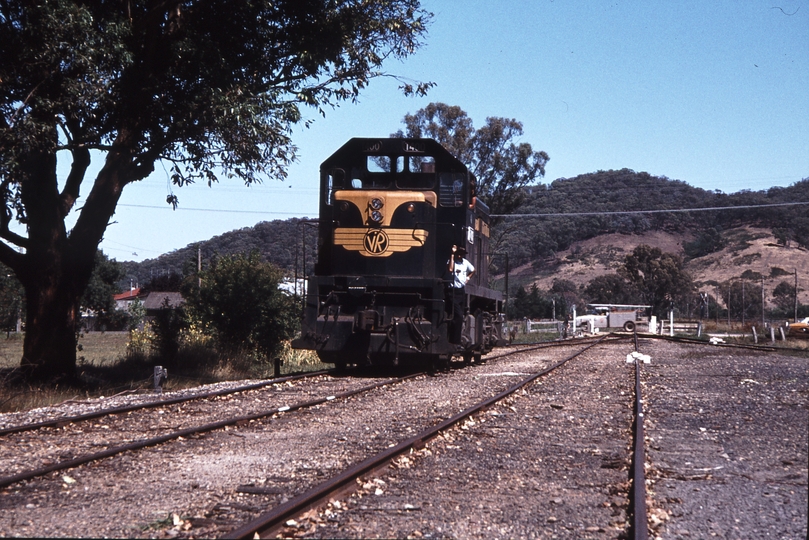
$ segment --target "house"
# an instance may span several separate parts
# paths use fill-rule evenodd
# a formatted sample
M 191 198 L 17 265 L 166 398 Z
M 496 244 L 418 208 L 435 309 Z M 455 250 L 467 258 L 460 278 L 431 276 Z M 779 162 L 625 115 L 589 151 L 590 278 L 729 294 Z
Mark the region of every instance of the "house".
M 147 293 L 140 288 L 131 288 L 130 290 L 113 296 L 116 305 L 116 309 L 124 312 L 128 311 L 130 305 L 136 300 L 143 302 L 147 295 Z
M 175 309 L 186 303 L 179 292 L 149 292 L 141 300 L 145 309 L 147 318 L 156 315 L 159 310 L 166 309 Z

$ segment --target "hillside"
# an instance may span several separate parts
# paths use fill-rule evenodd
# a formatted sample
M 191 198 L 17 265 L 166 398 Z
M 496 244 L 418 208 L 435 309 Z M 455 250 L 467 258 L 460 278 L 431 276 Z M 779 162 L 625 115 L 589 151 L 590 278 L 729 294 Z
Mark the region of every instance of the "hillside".
M 258 223 L 254 226 L 235 230 L 214 237 L 206 241 L 191 244 L 185 247 L 140 263 L 128 261 L 121 263 L 125 271 L 125 277 L 120 284 L 121 289 L 128 289 L 131 280 L 141 286 L 146 285 L 154 278 L 168 274 L 188 275 L 194 273 L 199 261 L 205 269 L 211 261 L 218 256 L 239 254 L 248 254 L 253 251 L 258 251 L 264 260 L 271 262 L 286 272 L 290 276 L 294 276 L 296 267 L 301 273 L 305 262 L 307 271 L 311 273 L 316 256 L 316 229 L 311 222 L 296 218 Z
M 799 302 L 809 304 L 809 276 L 806 272 L 809 262 L 809 250 L 801 247 L 778 245 L 771 231 L 751 226 L 744 226 L 726 231 L 722 235 L 728 244 L 722 249 L 707 255 L 691 259 L 686 258 L 683 245 L 693 240 L 694 235 L 689 233 L 672 233 L 661 231 L 651 231 L 640 234 L 623 234 L 613 233 L 575 242 L 567 249 L 538 263 L 527 263 L 511 270 L 510 275 L 512 286 L 521 285 L 527 289 L 534 283 L 542 290 L 549 290 L 555 279 L 566 279 L 580 286 L 599 276 L 615 272 L 626 256 L 637 246 L 643 244 L 654 246 L 666 252 L 678 254 L 686 259 L 685 267 L 700 288 L 712 292 L 717 284 L 733 279 L 761 275 L 764 279 L 765 291 L 771 290 L 783 280 L 794 283 L 794 273 L 797 268 L 799 283 Z
M 536 283 L 540 289 L 547 290 L 555 279 L 563 278 L 582 286 L 599 275 L 614 272 L 629 252 L 641 243 L 683 256 L 694 280 L 705 288 L 745 274 L 746 279 L 764 277 L 766 290 L 791 277 L 797 268 L 802 302 L 809 304 L 809 276 L 800 275 L 809 265 L 809 219 L 806 205 L 792 206 L 796 202 L 809 201 L 809 178 L 786 188 L 728 194 L 691 187 L 684 182 L 624 169 L 591 173 L 526 188 L 522 205 L 515 213 L 525 216 L 500 219 L 492 228 L 494 259 L 493 275 L 504 271 L 502 254 L 508 253 L 511 270 L 511 289 Z M 120 286 L 127 289 L 131 280 L 145 286 L 152 278 L 169 273 L 189 275 L 195 271 L 199 253 L 204 268 L 217 256 L 258 251 L 264 259 L 279 266 L 290 276 L 303 273 L 304 258 L 307 272 L 311 272 L 316 254 L 316 228 L 300 218 L 259 223 L 252 227 L 233 231 L 141 263 L 124 262 L 126 277 Z

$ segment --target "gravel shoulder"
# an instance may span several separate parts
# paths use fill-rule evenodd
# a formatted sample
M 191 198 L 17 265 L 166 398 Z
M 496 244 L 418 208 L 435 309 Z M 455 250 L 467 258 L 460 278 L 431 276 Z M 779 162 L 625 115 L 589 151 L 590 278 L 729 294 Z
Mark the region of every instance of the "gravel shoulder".
M 800 357 L 697 345 L 686 346 L 656 341 L 641 343 L 641 350 L 652 356 L 651 364 L 643 366 L 648 469 L 651 524 L 661 538 L 807 538 L 807 493 L 809 433 L 809 360 Z

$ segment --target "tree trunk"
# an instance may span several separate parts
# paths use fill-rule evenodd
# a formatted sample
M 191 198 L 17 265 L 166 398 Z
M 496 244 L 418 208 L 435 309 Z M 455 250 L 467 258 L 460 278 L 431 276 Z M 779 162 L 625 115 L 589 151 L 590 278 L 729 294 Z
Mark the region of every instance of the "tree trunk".
M 72 380 L 75 376 L 77 333 L 79 326 L 78 298 L 73 287 L 60 286 L 59 282 L 48 281 L 38 284 L 29 281 L 26 290 L 27 307 L 26 328 L 21 366 L 31 379 L 48 381 L 63 380 Z
M 69 380 L 75 378 L 77 334 L 80 327 L 79 303 L 93 270 L 97 248 L 125 184 L 120 173 L 128 162 L 120 153 L 111 153 L 98 177 L 73 230 L 67 235 L 64 219 L 78 195 L 78 189 L 68 177 L 66 190 L 61 195 L 57 188 L 55 155 L 39 156 L 26 162 L 26 180 L 23 184 L 22 197 L 28 216 L 28 242 L 24 253 L 11 260 L 13 269 L 25 288 L 27 315 L 21 367 L 29 378 L 46 381 Z M 84 160 L 74 161 L 74 173 L 82 177 L 89 162 L 89 154 Z

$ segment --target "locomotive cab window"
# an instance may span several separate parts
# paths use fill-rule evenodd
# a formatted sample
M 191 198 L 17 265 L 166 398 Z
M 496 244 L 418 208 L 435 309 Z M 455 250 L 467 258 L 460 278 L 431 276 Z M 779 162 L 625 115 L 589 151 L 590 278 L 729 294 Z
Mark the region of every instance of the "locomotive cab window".
M 435 159 L 433 156 L 421 155 L 419 156 L 407 156 L 406 161 L 406 168 L 403 172 L 409 174 L 398 175 L 396 179 L 396 184 L 399 189 L 416 189 L 420 190 L 433 189 L 435 185 Z
M 393 160 L 388 156 L 368 156 L 366 162 L 366 168 L 369 173 L 390 173 L 392 170 L 392 166 Z
M 456 207 L 463 206 L 465 196 L 464 189 L 466 177 L 463 173 L 441 173 L 440 177 L 439 192 L 439 201 L 441 206 L 446 207 Z

